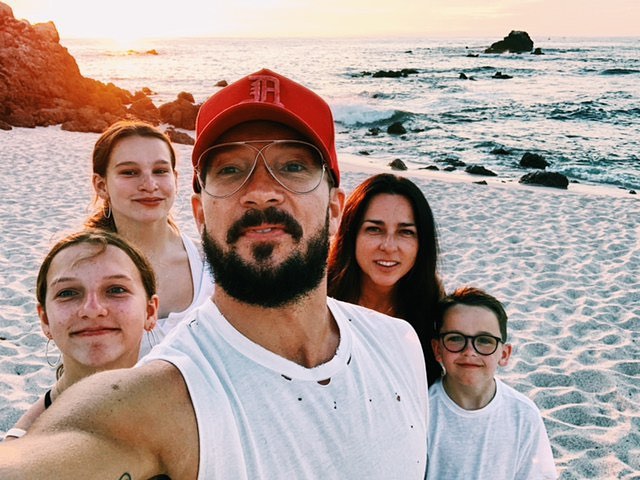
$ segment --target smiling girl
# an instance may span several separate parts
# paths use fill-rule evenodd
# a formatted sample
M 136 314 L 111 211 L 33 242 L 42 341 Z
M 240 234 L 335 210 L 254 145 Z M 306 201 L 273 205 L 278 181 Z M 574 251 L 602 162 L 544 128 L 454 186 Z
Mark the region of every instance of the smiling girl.
M 158 280 L 158 292 L 162 301 L 159 310 L 158 328 L 154 331 L 153 339 L 143 343 L 141 355 L 147 353 L 151 347 L 165 336 L 186 314 L 209 298 L 213 290 L 213 282 L 197 245 L 187 236 L 181 233 L 170 214 L 177 192 L 176 154 L 168 138 L 152 126 L 142 122 L 117 122 L 104 132 L 95 144 L 93 155 L 93 185 L 96 195 L 97 211 L 86 221 L 86 226 L 116 232 L 139 248 L 151 262 Z
M 155 277 L 151 266 L 141 253 L 117 235 L 109 232 L 96 230 L 73 234 L 59 241 L 46 256 L 38 273 L 36 289 L 38 315 L 44 335 L 59 347 L 62 362 L 56 373 L 56 384 L 30 408 L 7 434 L 7 438 L 22 436 L 31 425 L 63 391 L 78 381 L 98 371 L 132 367 L 137 361 L 144 331 L 150 331 L 155 327 L 158 309 Z

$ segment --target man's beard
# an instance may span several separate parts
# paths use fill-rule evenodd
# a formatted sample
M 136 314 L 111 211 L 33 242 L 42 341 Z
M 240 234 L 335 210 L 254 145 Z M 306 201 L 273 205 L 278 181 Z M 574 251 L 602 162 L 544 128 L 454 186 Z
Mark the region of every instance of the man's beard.
M 252 251 L 255 264 L 250 264 L 241 258 L 234 249 L 225 253 L 220 245 L 212 239 L 205 228 L 202 235 L 203 249 L 216 283 L 216 288 L 221 288 L 232 297 L 247 304 L 270 308 L 278 307 L 293 303 L 318 286 L 324 277 L 329 246 L 329 218 L 327 214 L 324 226 L 306 242 L 306 252 L 295 252 L 281 264 L 276 266 L 271 265 L 269 260 L 275 247 L 273 242 L 261 242 L 254 245 Z M 273 207 L 263 211 L 251 210 L 231 226 L 227 235 L 227 243 L 233 245 L 238 239 L 242 230 L 249 227 L 272 223 L 283 224 L 286 232 L 299 244 L 302 236 L 302 229 L 298 222 L 290 215 Z

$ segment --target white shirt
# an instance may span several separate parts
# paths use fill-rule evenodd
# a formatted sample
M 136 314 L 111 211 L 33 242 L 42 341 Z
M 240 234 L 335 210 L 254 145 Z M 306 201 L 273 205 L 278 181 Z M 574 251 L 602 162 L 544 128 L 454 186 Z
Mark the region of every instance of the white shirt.
M 496 378 L 496 394 L 489 404 L 478 410 L 464 410 L 448 396 L 439 378 L 429 390 L 430 413 L 428 442 L 429 446 L 427 479 L 524 480 L 557 479 L 557 474 L 546 430 L 539 411 L 532 401 Z
M 277 355 L 246 338 L 229 324 L 210 300 L 197 309 L 191 321 L 181 323 L 141 363 L 162 359 L 172 363 L 181 371 L 187 385 L 197 419 L 200 451 L 199 479 L 229 478 L 239 479 L 423 479 L 426 464 L 427 412 L 426 375 L 420 343 L 413 329 L 406 322 L 353 305 L 328 298 L 328 305 L 340 329 L 340 343 L 334 358 L 314 368 L 306 368 Z

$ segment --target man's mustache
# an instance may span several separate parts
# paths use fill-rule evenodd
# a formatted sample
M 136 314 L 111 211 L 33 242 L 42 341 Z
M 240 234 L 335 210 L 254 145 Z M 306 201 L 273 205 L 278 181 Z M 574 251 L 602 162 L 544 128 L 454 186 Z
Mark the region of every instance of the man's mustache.
M 232 244 L 236 242 L 240 237 L 245 229 L 259 226 L 263 224 L 278 224 L 283 225 L 285 232 L 291 235 L 295 241 L 299 241 L 302 237 L 303 231 L 301 226 L 290 214 L 275 207 L 269 207 L 264 210 L 251 209 L 247 211 L 244 215 L 231 226 L 227 234 L 227 243 Z

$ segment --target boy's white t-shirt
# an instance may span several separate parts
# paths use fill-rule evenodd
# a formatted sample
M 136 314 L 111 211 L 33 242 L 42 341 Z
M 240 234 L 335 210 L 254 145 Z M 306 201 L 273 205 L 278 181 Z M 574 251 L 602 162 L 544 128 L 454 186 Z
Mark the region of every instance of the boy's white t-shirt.
M 496 395 L 488 405 L 478 410 L 464 410 L 446 394 L 440 378 L 429 390 L 429 416 L 428 463 L 426 479 L 451 480 L 461 479 L 522 480 L 557 479 L 557 474 L 546 430 L 539 411 L 532 401 L 496 378 Z

